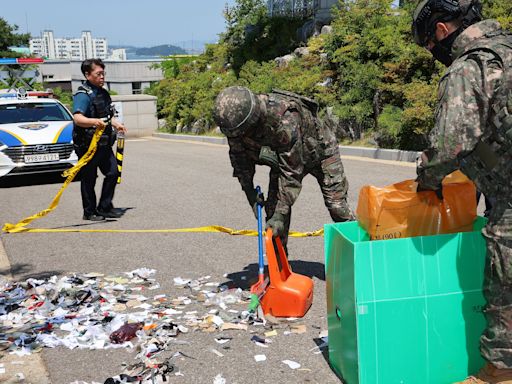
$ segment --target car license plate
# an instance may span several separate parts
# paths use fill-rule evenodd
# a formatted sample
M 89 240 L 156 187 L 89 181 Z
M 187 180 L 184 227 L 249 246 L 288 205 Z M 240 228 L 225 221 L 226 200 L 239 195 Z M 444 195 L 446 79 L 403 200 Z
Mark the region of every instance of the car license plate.
M 59 154 L 57 153 L 51 153 L 47 154 L 41 154 L 29 155 L 25 155 L 24 158 L 25 163 L 32 163 L 43 162 L 54 161 L 59 160 Z

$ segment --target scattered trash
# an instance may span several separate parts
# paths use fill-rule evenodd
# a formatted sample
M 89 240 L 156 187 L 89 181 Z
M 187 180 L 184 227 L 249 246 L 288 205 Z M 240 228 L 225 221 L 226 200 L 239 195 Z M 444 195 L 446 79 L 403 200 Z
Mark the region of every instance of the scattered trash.
M 272 340 L 268 339 L 264 339 L 256 335 L 254 335 L 251 337 L 251 341 L 252 341 L 257 345 L 261 347 L 268 348 L 268 346 L 267 344 L 272 342 Z
M 266 355 L 261 354 L 259 355 L 255 355 L 254 358 L 256 362 L 259 362 L 266 361 Z
M 220 336 L 222 337 L 215 338 L 215 341 L 219 344 L 224 344 L 232 340 L 232 338 L 228 337 Z
M 235 323 L 224 323 L 223 325 L 222 323 L 221 329 L 222 331 L 229 330 L 242 330 L 247 331 L 248 327 L 248 325 L 247 324 Z
M 291 325 L 290 328 L 291 333 L 300 334 L 305 333 L 307 329 L 306 330 L 306 325 L 301 324 L 297 324 L 295 325 Z
M 211 351 L 212 352 L 218 356 L 220 357 L 224 357 L 224 354 L 223 354 L 215 349 L 212 348 Z
M 279 335 L 278 334 L 276 330 L 272 330 L 272 331 L 265 332 L 265 336 L 267 337 L 271 337 Z
M 284 360 L 281 362 L 289 366 L 289 368 L 293 369 L 297 369 L 301 367 L 302 366 L 298 363 L 294 361 L 288 360 Z
M 2 281 L 0 285 L 0 353 L 8 353 L 23 356 L 38 352 L 45 348 L 66 347 L 72 349 L 92 349 L 132 348 L 136 354 L 133 364 L 123 364 L 123 373 L 106 379 L 105 384 L 113 384 L 134 382 L 144 384 L 159 383 L 169 381 L 169 376 L 185 376 L 175 365 L 184 358 L 194 358 L 176 350 L 179 345 L 190 344 L 183 335 L 194 332 L 216 333 L 211 344 L 222 346 L 222 350 L 229 350 L 233 338 L 223 332 L 252 332 L 251 341 L 261 347 L 268 348 L 274 337 L 283 332 L 306 333 L 306 325 L 289 324 L 297 319 L 279 319 L 263 315 L 261 307 L 252 312 L 246 310 L 251 296 L 249 291 L 212 281 L 210 275 L 194 279 L 177 277 L 173 280 L 175 288 L 184 292 L 174 297 L 159 292 L 149 293 L 160 288 L 159 283 L 154 279 L 155 269 L 140 268 L 119 275 L 109 275 L 95 272 L 38 279 L 31 278 L 21 282 Z M 214 380 L 215 384 L 227 383 L 220 373 Z M 253 356 L 256 362 L 266 361 L 266 356 L 261 354 Z M 210 346 L 210 351 L 220 357 L 224 357 L 223 353 Z M 7 370 L 5 364 L 0 364 L 0 375 Z M 25 380 L 22 374 L 14 382 L 21 382 Z M 18 360 L 11 364 L 23 365 L 23 361 Z M 88 384 L 77 380 L 74 384 Z
M 213 384 L 226 384 L 226 379 L 221 376 L 223 375 L 219 374 L 214 378 Z
M 141 330 L 143 327 L 143 323 L 134 323 L 130 324 L 126 323 L 117 330 L 113 332 L 110 336 L 110 341 L 115 344 L 120 344 L 126 341 L 133 339 L 136 335 L 137 331 Z

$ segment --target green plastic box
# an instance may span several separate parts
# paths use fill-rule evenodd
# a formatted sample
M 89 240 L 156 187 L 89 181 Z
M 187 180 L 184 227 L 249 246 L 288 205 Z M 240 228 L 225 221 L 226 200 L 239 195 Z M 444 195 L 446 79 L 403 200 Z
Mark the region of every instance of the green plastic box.
M 329 224 L 325 226 L 326 281 L 329 339 L 329 361 L 335 372 L 348 384 L 447 384 L 455 382 L 477 372 L 484 362 L 479 353 L 479 338 L 485 327 L 485 320 L 482 312 L 485 302 L 482 291 L 486 248 L 481 232 L 486 220 L 479 217 L 475 222 L 473 232 L 376 241 L 370 241 L 368 234 L 355 222 Z

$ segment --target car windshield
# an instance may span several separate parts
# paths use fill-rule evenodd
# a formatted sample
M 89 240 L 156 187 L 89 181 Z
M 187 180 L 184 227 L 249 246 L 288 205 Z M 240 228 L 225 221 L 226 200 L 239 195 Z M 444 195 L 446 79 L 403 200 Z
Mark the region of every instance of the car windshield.
M 58 103 L 47 103 L 35 102 L 33 103 L 17 103 L 0 105 L 0 124 L 21 123 L 43 121 L 71 121 L 72 117 L 64 107 Z

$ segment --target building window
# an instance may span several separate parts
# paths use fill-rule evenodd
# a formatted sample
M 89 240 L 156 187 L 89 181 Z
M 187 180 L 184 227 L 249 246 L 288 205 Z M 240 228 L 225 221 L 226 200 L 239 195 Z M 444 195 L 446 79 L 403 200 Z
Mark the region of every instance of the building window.
M 141 86 L 141 82 L 132 82 L 132 94 L 141 94 L 142 92 Z

